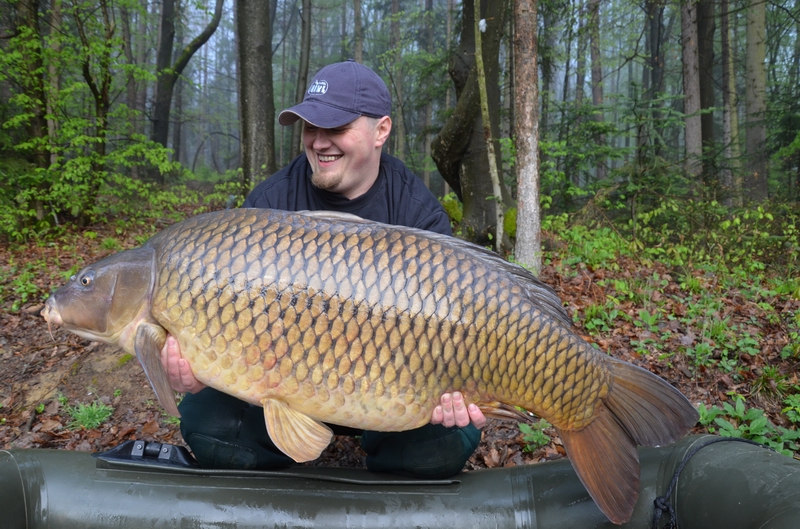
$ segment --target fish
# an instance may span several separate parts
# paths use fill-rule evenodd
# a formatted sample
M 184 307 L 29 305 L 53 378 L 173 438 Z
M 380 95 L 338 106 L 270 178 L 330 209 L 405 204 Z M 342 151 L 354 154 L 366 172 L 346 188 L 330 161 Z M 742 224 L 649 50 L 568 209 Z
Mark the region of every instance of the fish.
M 697 423 L 698 412 L 678 390 L 651 372 L 615 358 L 590 345 L 576 331 L 557 294 L 527 270 L 486 249 L 460 239 L 413 228 L 383 224 L 340 213 L 241 208 L 197 215 L 161 230 L 140 247 L 119 252 L 82 269 L 48 298 L 42 313 L 49 326 L 58 325 L 84 338 L 111 344 L 137 356 L 161 405 L 170 415 L 180 415 L 159 353 L 169 333 L 175 337 L 197 380 L 262 408 L 269 434 L 277 447 L 298 462 L 316 459 L 331 441 L 332 433 L 326 423 L 379 431 L 404 431 L 427 424 L 441 393 L 459 391 L 489 416 L 522 419 L 530 412 L 553 424 L 580 479 L 601 511 L 615 524 L 630 519 L 639 491 L 638 446 L 660 446 L 678 441 Z

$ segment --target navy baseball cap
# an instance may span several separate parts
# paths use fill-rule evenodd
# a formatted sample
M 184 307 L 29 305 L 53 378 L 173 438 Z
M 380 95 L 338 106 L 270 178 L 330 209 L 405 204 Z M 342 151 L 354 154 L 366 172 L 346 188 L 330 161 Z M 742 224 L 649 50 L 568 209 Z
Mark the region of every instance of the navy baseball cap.
M 300 119 L 320 128 L 336 128 L 351 122 L 362 115 L 376 118 L 391 115 L 391 98 L 387 87 L 383 80 L 371 69 L 352 60 L 336 63 L 323 67 L 315 76 L 308 89 L 302 102 L 281 112 L 279 116 L 279 124 L 290 125 Z

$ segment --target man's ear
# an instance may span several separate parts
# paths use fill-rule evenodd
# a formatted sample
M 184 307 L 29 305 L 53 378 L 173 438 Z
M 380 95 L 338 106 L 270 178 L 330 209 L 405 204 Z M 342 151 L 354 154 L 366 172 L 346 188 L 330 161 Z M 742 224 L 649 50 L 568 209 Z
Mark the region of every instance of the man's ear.
M 388 138 L 391 131 L 392 126 L 392 122 L 390 116 L 383 116 L 377 123 L 375 127 L 376 134 L 375 147 L 379 149 L 381 148 Z

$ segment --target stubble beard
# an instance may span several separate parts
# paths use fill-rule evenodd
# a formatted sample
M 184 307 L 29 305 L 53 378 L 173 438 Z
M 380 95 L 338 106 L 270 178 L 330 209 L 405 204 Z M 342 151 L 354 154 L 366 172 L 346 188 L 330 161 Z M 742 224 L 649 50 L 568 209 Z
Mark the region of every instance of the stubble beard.
M 342 175 L 340 174 L 327 175 L 323 176 L 318 173 L 314 172 L 311 177 L 311 181 L 314 186 L 320 189 L 328 191 L 340 185 L 342 181 Z

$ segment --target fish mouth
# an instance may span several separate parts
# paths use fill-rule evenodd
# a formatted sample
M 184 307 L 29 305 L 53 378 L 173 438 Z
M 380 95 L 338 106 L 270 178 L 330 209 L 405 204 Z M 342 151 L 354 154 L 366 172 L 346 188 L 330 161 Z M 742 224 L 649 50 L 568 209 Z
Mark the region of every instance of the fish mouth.
M 56 307 L 54 298 L 51 296 L 46 302 L 44 307 L 40 314 L 46 320 L 48 327 L 48 331 L 53 341 L 55 341 L 53 336 L 52 329 L 52 325 L 62 325 L 63 321 Z

